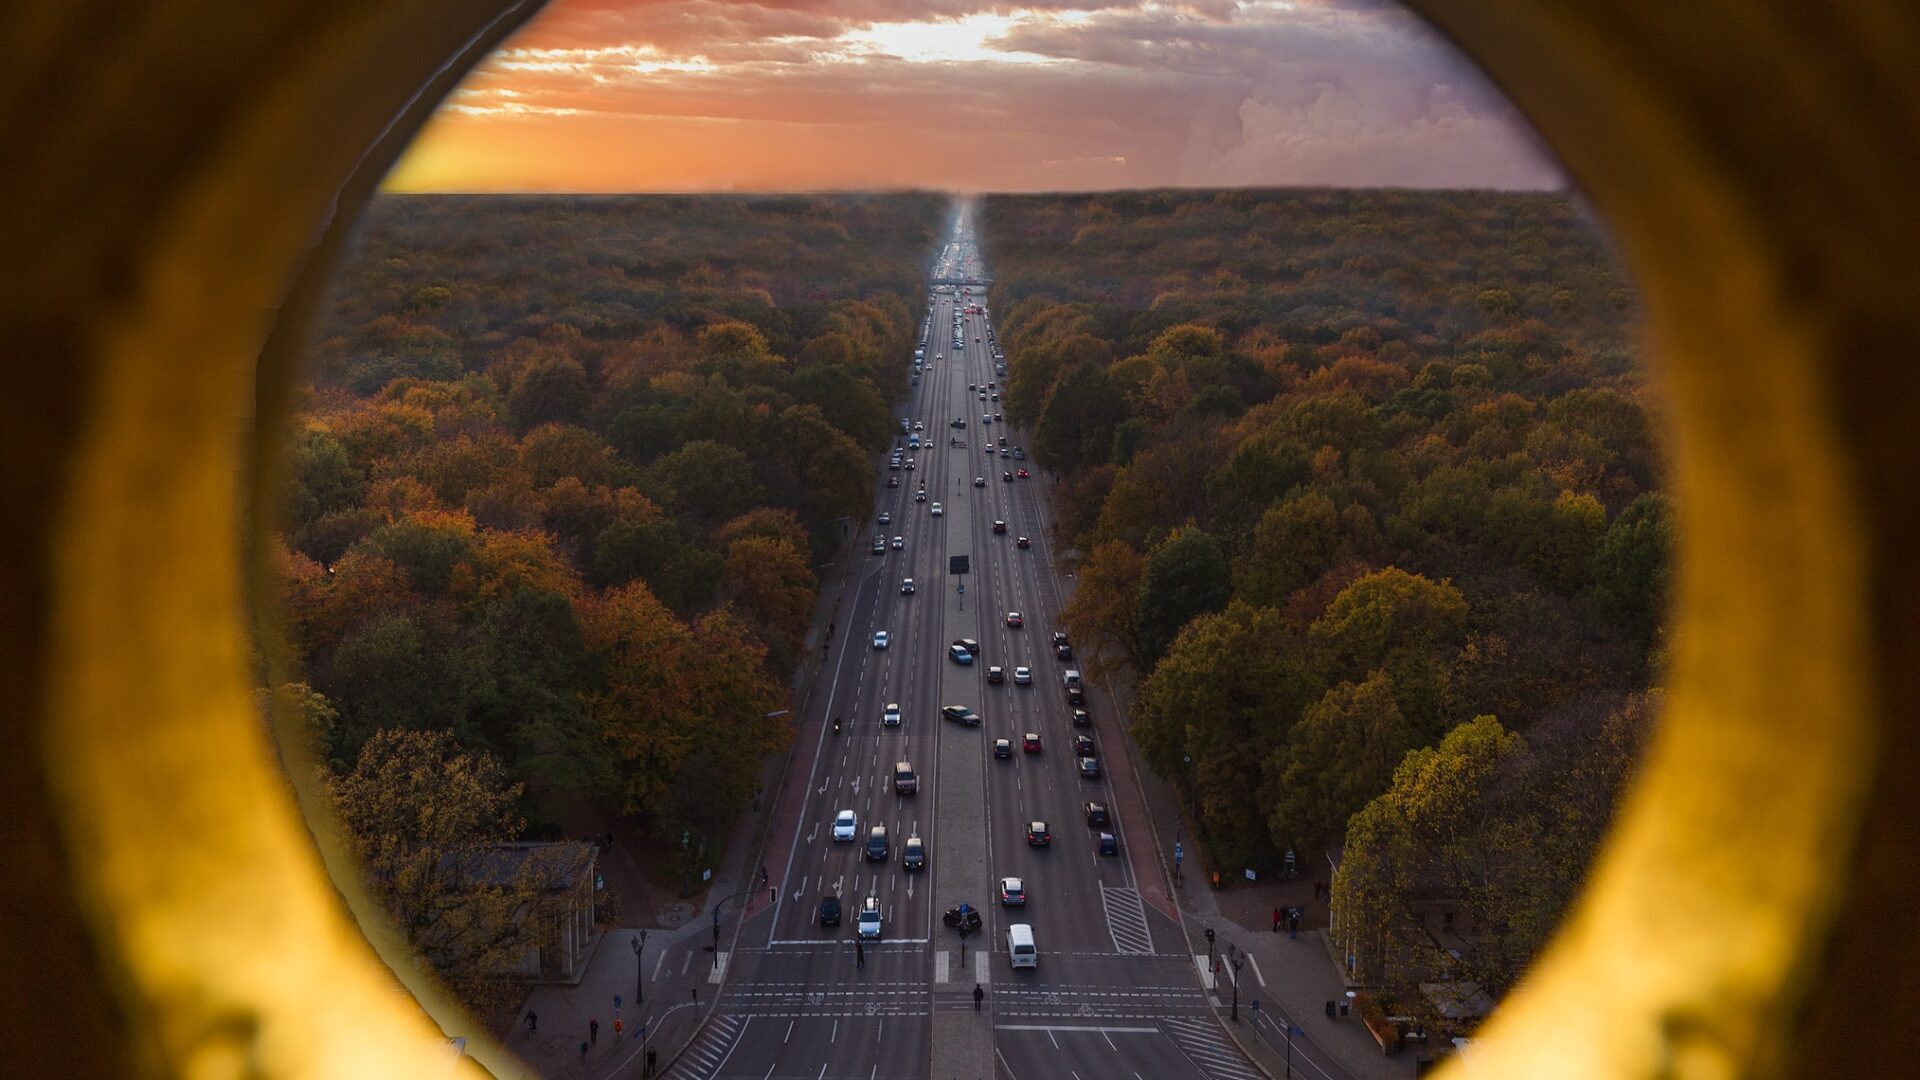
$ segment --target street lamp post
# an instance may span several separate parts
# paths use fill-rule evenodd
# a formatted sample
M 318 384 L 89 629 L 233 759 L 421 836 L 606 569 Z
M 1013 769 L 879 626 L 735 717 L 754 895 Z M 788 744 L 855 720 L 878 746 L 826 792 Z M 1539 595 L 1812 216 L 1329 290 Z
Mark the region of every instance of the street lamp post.
M 1285 1029 L 1286 1041 L 1286 1074 L 1287 1080 L 1291 1080 L 1291 1059 L 1292 1041 L 1294 1036 L 1304 1034 L 1304 1030 L 1288 1022 Z
M 635 996 L 637 1009 L 644 1007 L 643 962 L 643 956 L 647 932 L 643 928 L 636 937 L 632 938 L 630 943 L 636 958 L 636 989 Z
M 1238 1023 L 1238 977 L 1243 967 L 1243 961 L 1236 953 L 1230 961 L 1233 974 L 1233 994 L 1231 1012 L 1231 1019 Z

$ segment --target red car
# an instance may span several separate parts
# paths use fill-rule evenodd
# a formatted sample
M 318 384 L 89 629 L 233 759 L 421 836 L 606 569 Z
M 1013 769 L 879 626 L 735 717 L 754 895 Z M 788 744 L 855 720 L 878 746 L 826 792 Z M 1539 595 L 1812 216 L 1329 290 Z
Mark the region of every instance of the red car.
M 1039 733 L 1027 732 L 1023 738 L 1023 750 L 1027 753 L 1038 753 L 1042 751 L 1042 739 Z
M 1011 611 L 1006 614 L 1005 625 L 1009 628 L 1021 628 L 1024 624 L 1022 614 L 1016 611 Z
M 1016 539 L 1017 547 L 1021 549 L 1026 549 L 1030 548 L 1030 542 L 1029 537 L 1021 536 Z
M 1022 468 L 1017 470 L 1015 475 L 1019 479 L 1026 479 L 1030 478 L 1029 470 Z

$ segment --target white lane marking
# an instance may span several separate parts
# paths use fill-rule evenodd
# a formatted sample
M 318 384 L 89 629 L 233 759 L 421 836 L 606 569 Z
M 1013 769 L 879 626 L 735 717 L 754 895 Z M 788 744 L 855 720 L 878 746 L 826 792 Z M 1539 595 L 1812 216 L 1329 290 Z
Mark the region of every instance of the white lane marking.
M 1265 988 L 1266 984 L 1262 973 L 1256 959 L 1251 953 L 1246 954 L 1247 959 L 1252 966 L 1256 976 L 1257 981 L 1260 987 Z
M 722 981 L 729 959 L 729 952 L 725 950 L 715 952 L 715 960 L 707 981 L 716 985 Z
M 1215 977 L 1208 956 L 1204 954 L 1195 954 L 1193 959 L 1204 989 L 1210 992 L 1215 989 Z
M 1160 1029 L 1152 1026 L 1045 1025 L 1039 1024 L 994 1024 L 995 1030 L 1064 1032 L 1073 1033 L 1128 1034 L 1160 1034 Z
M 975 973 L 976 981 L 984 986 L 991 982 L 990 969 L 991 955 L 989 951 L 983 949 L 975 951 Z

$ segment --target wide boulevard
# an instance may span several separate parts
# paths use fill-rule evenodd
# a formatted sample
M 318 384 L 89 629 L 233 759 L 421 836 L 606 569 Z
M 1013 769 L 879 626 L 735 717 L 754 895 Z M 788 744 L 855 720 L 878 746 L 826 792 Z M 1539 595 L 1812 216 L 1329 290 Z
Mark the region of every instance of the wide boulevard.
M 784 800 L 765 850 L 770 895 L 728 941 L 722 989 L 706 1030 L 674 1064 L 674 1077 L 780 1077 L 1239 1078 L 1260 1076 L 1221 1031 L 1170 908 L 1155 857 L 1135 799 L 1123 813 L 1110 796 L 1111 773 L 1129 768 L 1124 748 L 1096 743 L 1099 777 L 1083 777 L 1074 737 L 1120 730 L 1110 718 L 1076 729 L 1062 679 L 1078 662 L 1057 660 L 1050 640 L 1065 598 L 1054 570 L 1047 473 L 1012 448 L 1030 449 L 1026 432 L 1000 422 L 994 336 L 985 308 L 984 272 L 965 209 L 934 266 L 931 312 L 925 327 L 925 369 L 899 413 L 923 444 L 893 469 L 882 462 L 875 520 L 856 530 L 848 557 L 861 560 L 838 609 L 789 784 L 805 783 L 804 798 Z M 1006 928 L 1029 923 L 1039 950 L 1037 968 L 1011 969 Z M 1111 807 L 1118 851 L 1104 856 L 1085 812 L 1090 800 Z M 942 912 L 964 901 L 980 909 L 985 927 L 964 939 L 942 924 Z M 856 950 L 858 912 L 869 897 L 881 907 L 882 936 Z M 1008 876 L 1024 880 L 1025 907 L 1001 907 L 998 882 Z M 911 836 L 926 845 L 925 869 L 904 870 L 901 850 Z M 905 760 L 918 774 L 918 794 L 895 794 L 894 770 Z M 866 858 L 869 829 L 886 827 L 891 850 L 883 861 Z M 977 728 L 941 719 L 945 705 L 966 705 L 985 719 Z M 965 667 L 948 658 L 951 641 L 978 640 L 977 662 Z M 832 821 L 845 809 L 858 820 L 851 843 L 834 840 Z M 839 926 L 821 926 L 820 901 L 837 895 L 844 913 Z M 1036 819 L 1052 830 L 1049 846 L 1029 846 L 1025 830 Z M 951 556 L 968 556 L 969 573 L 949 574 Z M 901 707 L 898 727 L 882 724 L 889 704 Z M 1031 668 L 1031 685 L 1015 685 L 1014 667 Z M 993 743 L 1012 740 L 1011 757 L 995 758 Z M 1022 749 L 1027 732 L 1041 737 L 1038 753 Z M 990 665 L 1006 671 L 1004 684 L 988 684 Z M 1107 708 L 1105 695 L 1089 693 L 1088 709 Z M 874 536 L 885 538 L 885 554 L 868 553 Z

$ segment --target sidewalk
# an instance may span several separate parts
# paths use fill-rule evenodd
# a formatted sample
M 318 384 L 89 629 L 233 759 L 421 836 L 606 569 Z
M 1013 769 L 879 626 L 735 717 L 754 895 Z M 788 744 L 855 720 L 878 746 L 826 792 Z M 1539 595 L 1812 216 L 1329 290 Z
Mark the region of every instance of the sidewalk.
M 578 985 L 538 985 L 529 993 L 504 1044 L 526 1064 L 524 1070 L 502 1073 L 503 1080 L 605 1080 L 642 1074 L 645 1049 L 655 1050 L 660 1076 L 696 1037 L 725 984 L 732 936 L 745 917 L 769 906 L 768 894 L 760 882 L 768 828 L 787 804 L 804 797 L 804 780 L 819 742 L 805 722 L 822 659 L 826 627 L 835 617 L 853 565 L 846 547 L 831 575 L 822 579 L 813 628 L 791 682 L 790 718 L 797 728 L 792 751 L 765 764 L 761 797 L 733 823 L 722 855 L 696 914 L 674 929 L 624 927 L 603 933 Z M 714 904 L 723 905 L 716 955 Z M 527 1028 L 524 1019 L 529 1010 L 538 1016 L 538 1030 Z M 647 934 L 640 957 L 632 951 L 635 939 Z M 627 1029 L 618 1038 L 613 1031 L 616 1015 Z M 590 1035 L 590 1021 L 600 1023 L 597 1042 Z M 635 992 L 644 973 L 644 1004 Z

